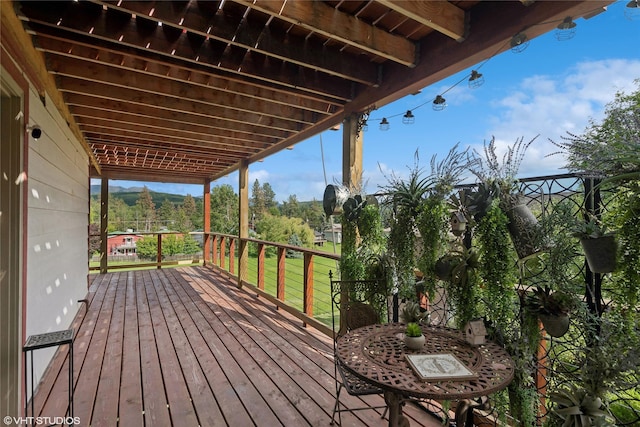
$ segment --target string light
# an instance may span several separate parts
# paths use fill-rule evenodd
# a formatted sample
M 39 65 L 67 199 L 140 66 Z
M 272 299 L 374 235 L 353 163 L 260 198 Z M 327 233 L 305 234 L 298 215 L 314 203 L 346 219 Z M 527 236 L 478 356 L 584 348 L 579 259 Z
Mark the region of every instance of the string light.
M 555 36 L 558 41 L 565 41 L 571 39 L 575 36 L 576 30 L 576 25 L 573 21 L 571 17 L 566 17 L 556 28 L 555 32 Z
M 432 104 L 432 108 L 436 111 L 440 111 L 444 110 L 447 106 L 446 101 L 447 100 L 440 95 L 437 95 Z
M 635 20 L 640 19 L 640 0 L 632 0 L 627 3 L 624 14 L 627 19 L 631 20 Z
M 415 121 L 415 117 L 412 112 L 411 110 L 407 110 L 407 111 L 403 117 L 402 122 L 404 124 L 413 124 Z
M 484 84 L 484 79 L 483 75 L 476 70 L 472 70 L 471 75 L 468 80 L 468 85 L 471 89 L 475 89 L 478 88 Z
M 469 88 L 476 89 L 484 84 L 484 76 L 478 71 L 482 66 L 509 46 L 513 52 L 519 53 L 525 50 L 529 44 L 528 36 L 523 32 L 531 27 L 523 28 L 523 29 L 496 49 L 495 53 L 488 58 L 469 74 L 440 94 L 433 99 L 427 101 L 405 112 L 385 117 L 381 119 L 369 119 L 380 122 L 379 127 L 381 131 L 386 131 L 390 129 L 390 123 L 389 119 L 401 116 L 403 124 L 412 124 L 416 121 L 413 111 L 431 102 L 433 110 L 440 111 L 447 107 L 446 100 L 443 95 L 450 91 L 461 83 L 467 81 Z M 539 23 L 535 25 L 545 25 L 554 23 L 558 23 L 556 30 L 556 39 L 562 41 L 570 39 L 575 35 L 576 26 L 571 17 L 563 18 L 565 19 Z M 640 18 L 640 0 L 632 0 L 627 4 L 625 15 L 630 19 Z M 367 131 L 368 127 L 365 119 L 362 125 L 362 131 Z M 416 91 L 414 95 L 418 94 L 422 91 Z M 596 8 L 595 12 L 602 8 Z M 558 32 L 563 32 L 561 36 Z M 588 16 L 589 12 L 584 15 Z M 369 120 L 368 113 L 367 120 Z
M 522 33 L 518 33 L 512 37 L 511 42 L 510 40 L 511 51 L 515 53 L 520 53 L 524 51 L 528 47 L 529 43 L 526 34 Z

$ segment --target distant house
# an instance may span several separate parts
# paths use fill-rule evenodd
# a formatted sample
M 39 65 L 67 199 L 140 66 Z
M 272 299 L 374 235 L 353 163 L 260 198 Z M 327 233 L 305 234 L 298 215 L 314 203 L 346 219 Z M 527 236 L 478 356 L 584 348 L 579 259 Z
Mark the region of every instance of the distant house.
M 339 243 L 341 244 L 342 240 L 342 231 L 341 224 L 333 224 L 333 228 L 330 227 L 326 229 L 323 233 L 326 240 L 326 241 L 330 242 Z
M 107 249 L 109 255 L 136 255 L 136 242 L 144 236 L 135 233 L 131 230 L 127 230 L 126 232 L 114 232 L 107 235 Z

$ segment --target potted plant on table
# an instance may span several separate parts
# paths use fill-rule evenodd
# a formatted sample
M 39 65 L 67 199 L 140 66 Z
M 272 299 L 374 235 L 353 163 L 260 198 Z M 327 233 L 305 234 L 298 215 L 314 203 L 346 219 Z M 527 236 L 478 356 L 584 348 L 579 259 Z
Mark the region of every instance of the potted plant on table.
M 412 322 L 407 324 L 405 332 L 404 342 L 407 347 L 412 350 L 420 350 L 425 343 L 425 337 L 422 332 L 420 325 Z

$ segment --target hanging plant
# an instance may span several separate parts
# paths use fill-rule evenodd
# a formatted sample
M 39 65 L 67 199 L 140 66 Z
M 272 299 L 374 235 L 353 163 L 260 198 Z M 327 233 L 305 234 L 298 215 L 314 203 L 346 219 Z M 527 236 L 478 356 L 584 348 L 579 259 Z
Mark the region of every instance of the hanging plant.
M 508 147 L 501 159 L 498 155 L 495 138 L 485 145 L 482 156 L 477 154 L 478 158 L 477 166 L 471 168 L 471 172 L 479 178 L 484 187 L 484 191 L 495 191 L 500 201 L 500 206 L 508 217 L 509 221 L 508 225 L 511 238 L 519 258 L 522 259 L 537 253 L 540 249 L 534 241 L 538 233 L 537 227 L 538 221 L 524 201 L 518 192 L 517 183 L 517 174 L 528 147 L 535 141 L 537 137 L 524 144 L 523 138 L 517 140 L 514 144 Z
M 515 317 L 514 304 L 516 297 L 514 286 L 516 279 L 516 274 L 511 245 L 509 243 L 509 233 L 507 227 L 508 219 L 499 207 L 497 201 L 486 208 L 478 224 L 476 235 L 481 256 L 480 273 L 484 286 L 481 290 L 485 308 L 485 316 L 492 326 L 496 335 L 503 336 L 504 332 L 512 323 Z

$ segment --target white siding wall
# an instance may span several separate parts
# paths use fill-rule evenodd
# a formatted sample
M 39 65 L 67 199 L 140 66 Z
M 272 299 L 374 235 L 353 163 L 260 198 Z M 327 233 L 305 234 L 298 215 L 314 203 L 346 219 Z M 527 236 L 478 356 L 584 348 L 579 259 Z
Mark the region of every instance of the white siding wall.
M 79 307 L 77 301 L 85 297 L 87 292 L 88 258 L 88 220 L 89 198 L 88 157 L 49 98 L 45 106 L 32 89 L 29 100 L 30 115 L 29 125 L 38 124 L 42 130 L 42 137 L 36 141 L 30 137 L 28 155 L 27 271 L 26 334 L 30 335 L 68 329 Z M 56 349 L 42 349 L 34 351 L 34 356 L 37 380 L 41 377 Z

